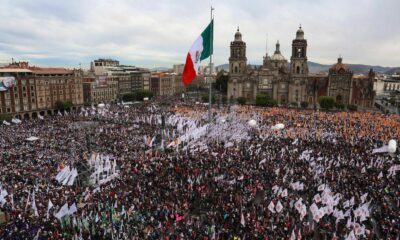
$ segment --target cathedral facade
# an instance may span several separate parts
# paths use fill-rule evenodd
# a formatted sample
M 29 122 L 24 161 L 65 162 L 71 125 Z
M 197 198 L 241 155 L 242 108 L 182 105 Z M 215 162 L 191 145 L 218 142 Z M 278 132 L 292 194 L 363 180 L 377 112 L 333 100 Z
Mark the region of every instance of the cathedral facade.
M 234 38 L 230 45 L 229 70 L 228 93 L 228 98 L 233 99 L 240 97 L 244 97 L 249 102 L 253 102 L 258 93 L 262 93 L 267 94 L 277 101 L 281 106 L 290 103 L 300 104 L 300 102 L 308 102 L 310 106 L 316 106 L 318 97 L 321 96 L 331 96 L 335 98 L 337 103 L 342 103 L 346 105 L 353 104 L 368 108 L 373 106 L 375 94 L 373 90 L 374 72 L 371 70 L 368 76 L 362 78 L 358 77 L 353 77 L 353 73 L 342 63 L 342 58 L 339 58 L 337 63 L 331 67 L 328 74 L 310 74 L 307 61 L 307 41 L 304 37 L 304 32 L 300 26 L 296 33 L 296 37 L 292 42 L 292 50 L 290 62 L 281 54 L 279 40 L 276 44 L 276 48 L 274 54 L 270 57 L 267 52 L 263 58 L 263 65 L 259 67 L 254 67 L 247 65 L 246 48 L 246 44 L 242 39 L 242 35 L 238 28 Z

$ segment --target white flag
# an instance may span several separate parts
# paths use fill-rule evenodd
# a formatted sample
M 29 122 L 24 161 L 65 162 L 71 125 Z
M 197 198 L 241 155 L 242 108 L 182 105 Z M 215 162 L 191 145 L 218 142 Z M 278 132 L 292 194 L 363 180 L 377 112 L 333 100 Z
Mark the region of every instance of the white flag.
M 278 213 L 280 213 L 282 211 L 283 207 L 280 201 L 277 202 L 279 203 L 277 203 L 275 208 Z
M 364 203 L 368 195 L 368 193 L 363 194 L 361 197 L 360 196 L 362 203 Z
M 57 218 L 60 220 L 61 220 L 61 218 L 68 214 L 68 203 L 65 204 L 65 205 L 61 207 L 61 208 L 55 216 Z
M 47 211 L 47 219 L 49 219 L 49 212 L 52 207 L 53 207 L 53 204 L 50 199 L 49 199 Z
M 35 216 L 38 217 L 39 216 L 35 201 L 35 191 L 33 192 L 32 203 L 32 208 L 34 211 Z
M 274 211 L 275 206 L 273 202 L 271 201 L 268 207 L 269 210 L 273 213 L 275 213 L 275 209 Z
M 245 221 L 244 216 L 242 211 L 241 216 L 241 221 L 240 221 L 242 226 L 245 227 Z
M 76 204 L 74 202 L 70 207 L 68 211 L 68 214 L 72 215 L 73 214 L 76 212 L 77 212 Z

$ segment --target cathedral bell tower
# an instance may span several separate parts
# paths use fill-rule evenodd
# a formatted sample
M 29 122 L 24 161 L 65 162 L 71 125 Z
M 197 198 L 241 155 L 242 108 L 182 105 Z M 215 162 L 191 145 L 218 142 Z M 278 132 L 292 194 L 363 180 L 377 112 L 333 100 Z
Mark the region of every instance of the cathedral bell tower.
M 292 51 L 291 62 L 290 66 L 291 74 L 294 77 L 307 77 L 308 73 L 307 54 L 307 41 L 304 37 L 304 31 L 303 31 L 301 26 L 300 26 L 296 34 L 296 38 L 292 41 Z
M 237 74 L 242 74 L 245 72 L 247 64 L 246 51 L 246 43 L 242 41 L 242 36 L 240 32 L 239 31 L 239 26 L 236 33 L 235 34 L 234 41 L 231 42 L 230 47 L 229 69 L 229 73 L 234 75 Z
M 246 97 L 251 98 L 252 94 L 250 94 L 252 86 L 249 82 L 245 82 L 249 79 L 246 77 L 247 71 L 246 44 L 242 39 L 242 35 L 239 31 L 239 26 L 234 36 L 234 40 L 230 44 L 229 70 L 228 91 L 228 97 L 232 100 L 245 96 Z

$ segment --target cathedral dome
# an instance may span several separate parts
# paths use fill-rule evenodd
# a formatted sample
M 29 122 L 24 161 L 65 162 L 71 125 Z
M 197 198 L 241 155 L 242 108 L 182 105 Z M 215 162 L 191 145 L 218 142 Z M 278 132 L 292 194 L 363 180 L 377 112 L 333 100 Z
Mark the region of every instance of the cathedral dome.
M 304 31 L 302 29 L 301 24 L 300 26 L 296 33 L 296 39 L 301 40 L 305 39 L 304 38 Z
M 274 61 L 285 61 L 285 59 L 283 55 L 282 55 L 280 51 L 280 47 L 279 40 L 276 44 L 276 49 L 274 53 L 271 57 L 271 60 Z
M 339 57 L 338 60 L 338 62 L 331 67 L 330 70 L 332 72 L 345 72 L 349 71 L 348 67 L 344 64 L 343 65 L 342 58 L 343 57 Z
M 276 54 L 272 55 L 271 60 L 274 61 L 284 61 L 285 59 L 283 55 L 279 53 L 279 54 L 274 53 Z
M 237 32 L 235 34 L 235 41 L 242 41 L 242 35 L 239 30 L 239 26 L 237 29 Z

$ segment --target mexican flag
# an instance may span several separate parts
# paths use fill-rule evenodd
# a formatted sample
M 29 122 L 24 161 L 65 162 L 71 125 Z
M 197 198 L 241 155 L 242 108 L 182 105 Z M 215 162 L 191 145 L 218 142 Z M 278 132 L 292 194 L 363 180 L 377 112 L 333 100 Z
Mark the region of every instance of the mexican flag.
M 182 80 L 185 86 L 189 85 L 197 75 L 200 61 L 201 61 L 209 57 L 213 52 L 213 19 L 205 30 L 201 34 L 195 41 L 191 47 L 187 55 L 183 73 Z

